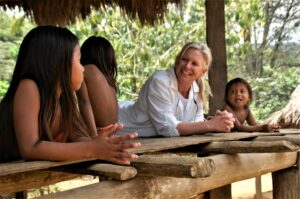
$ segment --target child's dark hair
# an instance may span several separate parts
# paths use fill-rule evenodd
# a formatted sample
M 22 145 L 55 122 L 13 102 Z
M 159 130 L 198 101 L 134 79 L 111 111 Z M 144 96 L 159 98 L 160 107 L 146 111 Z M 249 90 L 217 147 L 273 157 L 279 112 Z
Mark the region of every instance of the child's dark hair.
M 226 85 L 224 98 L 227 105 L 232 106 L 228 100 L 227 98 L 228 96 L 229 89 L 230 89 L 232 85 L 240 83 L 245 85 L 249 94 L 249 101 L 246 106 L 248 107 L 249 106 L 251 102 L 253 97 L 252 90 L 251 86 L 250 85 L 247 81 L 243 79 L 238 77 L 239 78 L 235 78 L 229 81 Z
M 15 134 L 13 119 L 13 103 L 15 94 L 21 80 L 25 79 L 29 79 L 35 82 L 38 86 L 40 97 L 40 110 L 38 118 L 39 136 L 40 140 L 48 140 L 50 141 L 54 139 L 50 130 L 53 123 L 57 105 L 57 89 L 59 84 L 61 90 L 60 103 L 62 115 L 61 126 L 61 131 L 65 133 L 65 141 L 69 141 L 73 138 L 82 135 L 89 136 L 86 133 L 85 126 L 80 116 L 77 106 L 77 99 L 71 85 L 72 61 L 73 52 L 75 47 L 78 43 L 77 37 L 67 29 L 53 26 L 40 26 L 31 30 L 24 38 L 20 47 L 12 79 L 8 90 L 0 104 L 0 162 L 15 159 L 21 158 L 19 152 Z
M 117 84 L 116 80 L 117 74 L 117 64 L 115 56 L 114 48 L 113 47 L 108 40 L 102 37 L 91 36 L 82 44 L 81 51 L 81 61 L 82 65 L 93 64 L 102 72 L 108 82 L 110 86 L 117 90 Z

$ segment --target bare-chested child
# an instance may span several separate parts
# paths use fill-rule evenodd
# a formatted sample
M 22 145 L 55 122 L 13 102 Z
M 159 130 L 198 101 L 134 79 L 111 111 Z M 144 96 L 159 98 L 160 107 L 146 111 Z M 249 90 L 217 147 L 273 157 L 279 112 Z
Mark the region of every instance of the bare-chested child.
M 261 125 L 257 124 L 249 106 L 252 100 L 252 91 L 251 87 L 247 81 L 241 78 L 235 78 L 228 82 L 226 86 L 225 93 L 225 105 L 222 110 L 226 110 L 234 115 L 235 119 L 233 131 L 252 132 L 278 132 L 279 128 L 279 125 L 273 124 L 265 124 Z M 248 125 L 244 125 L 245 121 L 246 121 Z

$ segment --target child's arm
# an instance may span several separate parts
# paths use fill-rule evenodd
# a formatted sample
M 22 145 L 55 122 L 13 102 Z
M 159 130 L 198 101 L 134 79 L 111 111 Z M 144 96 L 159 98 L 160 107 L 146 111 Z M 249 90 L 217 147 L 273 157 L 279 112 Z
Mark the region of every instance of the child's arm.
M 88 94 L 88 93 L 85 81 L 83 81 L 81 86 L 79 90 L 76 92 L 78 99 L 78 101 L 80 112 L 89 130 L 90 135 L 93 137 L 95 137 L 97 133 L 96 131 L 96 127 L 95 120 L 92 108 Z
M 38 135 L 39 129 L 38 124 L 38 120 L 40 108 L 40 94 L 37 85 L 31 80 L 22 80 L 19 85 L 14 98 L 13 107 L 13 117 L 16 136 L 20 153 L 24 159 L 43 160 L 71 160 L 87 158 L 96 158 L 110 161 L 122 164 L 129 164 L 129 158 L 136 158 L 137 156 L 126 151 L 126 149 L 140 146 L 140 143 L 133 143 L 125 142 L 127 139 L 132 139 L 138 135 L 136 133 L 119 136 L 109 136 L 118 128 L 117 126 L 109 132 L 108 132 L 103 136 L 99 136 L 89 141 L 69 143 L 60 143 L 40 140 Z
M 252 129 L 253 131 L 262 132 L 278 132 L 280 127 L 279 125 L 275 124 L 265 124 L 259 125 L 257 124 L 255 119 L 250 109 L 249 110 L 247 120 L 246 120 L 248 124 Z
M 263 131 L 263 126 L 257 125 L 256 124 L 255 118 L 253 116 L 249 108 L 248 111 L 247 115 L 246 120 L 248 124 L 249 125 L 245 125 L 241 124 L 239 120 L 233 110 L 227 105 L 226 104 L 223 108 L 223 109 L 228 111 L 228 112 L 232 113 L 235 119 L 234 126 L 234 130 L 241 132 L 252 132 Z

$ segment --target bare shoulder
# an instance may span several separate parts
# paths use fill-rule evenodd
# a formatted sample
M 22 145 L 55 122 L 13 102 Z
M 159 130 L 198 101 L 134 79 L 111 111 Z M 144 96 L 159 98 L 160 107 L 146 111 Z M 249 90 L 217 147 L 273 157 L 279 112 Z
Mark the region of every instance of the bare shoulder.
M 17 91 L 18 92 L 29 92 L 30 94 L 39 93 L 39 90 L 37 85 L 33 80 L 29 79 L 25 79 L 21 80 L 18 86 Z
M 16 91 L 16 93 L 14 99 L 14 105 L 19 104 L 23 106 L 25 104 L 30 106 L 31 103 L 33 105 L 39 103 L 40 99 L 40 95 L 38 87 L 36 83 L 32 80 L 28 79 L 23 79 L 25 80 L 21 80 Z
M 100 71 L 96 65 L 92 64 L 87 64 L 89 65 L 85 65 L 84 69 L 85 68 L 84 74 L 85 78 L 89 79 L 96 78 L 100 79 L 104 78 L 105 80 L 105 77 L 101 71 Z

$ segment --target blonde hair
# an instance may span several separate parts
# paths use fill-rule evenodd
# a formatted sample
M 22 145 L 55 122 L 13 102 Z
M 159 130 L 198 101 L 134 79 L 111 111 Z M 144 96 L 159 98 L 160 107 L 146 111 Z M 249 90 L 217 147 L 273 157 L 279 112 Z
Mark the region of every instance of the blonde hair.
M 202 54 L 206 62 L 206 67 L 209 69 L 212 62 L 212 56 L 210 48 L 205 44 L 204 44 L 197 42 L 189 42 L 185 44 L 180 52 L 176 57 L 175 62 L 175 68 L 179 62 L 181 58 L 185 53 L 188 49 L 192 48 L 200 51 Z M 200 89 L 199 96 L 203 103 L 204 107 L 204 108 L 207 112 L 208 108 L 208 96 L 211 95 L 212 95 L 210 87 L 208 81 L 203 81 L 205 80 L 201 77 L 199 77 L 196 81 Z

